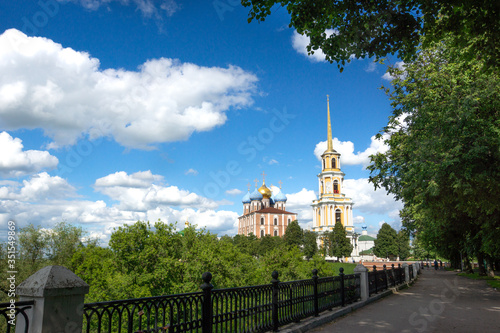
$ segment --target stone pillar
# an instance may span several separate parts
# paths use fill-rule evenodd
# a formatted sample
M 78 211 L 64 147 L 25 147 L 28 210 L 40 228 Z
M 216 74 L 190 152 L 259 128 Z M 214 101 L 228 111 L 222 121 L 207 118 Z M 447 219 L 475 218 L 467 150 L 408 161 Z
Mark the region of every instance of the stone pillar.
M 412 266 L 413 268 L 413 274 L 414 272 L 413 276 L 415 280 L 417 278 L 418 270 L 420 266 L 420 262 L 419 264 L 418 262 Z
M 354 273 L 360 273 L 360 289 L 361 300 L 364 301 L 368 299 L 369 297 L 369 285 L 368 274 L 368 270 L 364 265 L 360 264 L 359 264 L 354 268 Z
M 409 265 L 406 263 L 405 262 L 402 266 L 404 270 L 405 274 L 405 283 L 409 283 L 410 281 L 409 269 Z
M 62 266 L 48 266 L 41 269 L 22 282 L 17 288 L 17 292 L 20 301 L 36 300 L 29 316 L 30 333 L 82 333 L 84 296 L 89 292 L 89 285 L 68 269 Z M 16 327 L 16 333 L 25 332 L 24 321 L 20 321 Z

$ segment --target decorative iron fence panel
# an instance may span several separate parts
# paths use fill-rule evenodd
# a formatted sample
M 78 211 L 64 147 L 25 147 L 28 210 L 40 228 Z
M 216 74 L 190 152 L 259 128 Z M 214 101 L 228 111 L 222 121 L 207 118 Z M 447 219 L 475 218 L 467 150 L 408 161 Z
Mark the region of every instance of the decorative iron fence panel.
M 29 319 L 28 310 L 33 308 L 34 303 L 33 299 L 29 301 L 16 301 L 13 308 L 10 302 L 0 303 L 0 318 L 2 318 L 6 321 L 0 320 L 0 331 L 9 333 L 15 331 L 16 324 L 18 324 L 19 320 L 23 320 L 25 324 L 25 328 L 24 333 L 28 333 L 30 324 Z M 16 321 L 12 322 L 12 315 L 13 315 Z M 14 325 L 11 324 L 14 323 Z
M 410 265 L 409 266 L 409 274 L 410 280 L 413 280 L 414 278 L 413 264 L 412 264 Z
M 327 277 L 318 279 L 318 302 L 319 312 L 329 310 L 342 304 L 341 295 L 341 279 L 339 275 L 334 277 Z
M 125 332 L 129 333 L 136 332 L 146 333 L 181 332 L 201 332 L 202 292 L 190 293 L 114 301 L 91 303 L 85 304 L 84 309 L 83 332 L 92 333 L 110 332 L 117 333 Z
M 361 298 L 360 293 L 360 273 L 356 274 L 344 275 L 344 286 L 345 300 L 346 304 L 355 302 L 356 301 Z
M 272 284 L 265 285 L 236 288 L 212 290 L 213 318 L 213 332 L 264 332 L 272 329 Z
M 369 285 L 369 296 L 385 290 L 388 288 L 388 281 L 387 276 L 390 275 L 388 271 L 386 275 L 386 270 L 377 270 L 375 265 L 373 270 L 374 271 L 372 271 L 368 273 Z
M 312 279 L 303 280 L 280 283 L 278 287 L 278 314 L 279 326 L 283 326 L 290 323 L 299 321 L 310 316 L 314 315 L 314 284 Z

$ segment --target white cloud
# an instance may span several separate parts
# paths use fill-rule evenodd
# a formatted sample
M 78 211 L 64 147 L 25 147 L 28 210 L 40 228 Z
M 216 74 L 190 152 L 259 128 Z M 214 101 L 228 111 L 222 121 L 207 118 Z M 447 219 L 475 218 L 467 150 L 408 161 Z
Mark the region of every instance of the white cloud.
M 376 70 L 377 64 L 376 62 L 372 61 L 371 60 L 365 70 L 367 72 L 374 72 Z
M 69 184 L 66 180 L 58 176 L 51 176 L 45 172 L 43 172 L 33 176 L 28 180 L 23 180 L 22 185 L 14 185 L 0 187 L 0 200 L 4 199 L 11 200 L 16 200 L 28 202 L 35 201 L 46 201 L 52 199 L 57 199 L 77 196 L 76 195 L 76 191 L 74 187 Z
M 278 164 L 280 163 L 276 160 L 274 159 L 271 159 L 268 163 L 269 165 Z
M 155 221 L 159 218 L 166 222 L 173 223 L 177 221 L 182 224 L 186 220 L 201 227 L 207 227 L 211 232 L 223 234 L 235 234 L 237 230 L 237 224 L 238 213 L 222 210 L 215 211 L 219 203 L 214 202 L 189 191 L 181 190 L 174 186 L 167 187 L 152 183 L 162 178 L 148 171 L 129 174 L 119 172 L 96 180 L 96 188 L 118 202 L 111 206 L 102 200 L 92 201 L 82 199 L 76 193 L 75 188 L 59 177 L 52 177 L 45 173 L 41 173 L 22 182 L 3 181 L 0 188 L 0 226 L 4 227 L 10 219 L 17 221 L 19 229 L 31 223 L 35 225 L 42 225 L 46 228 L 51 228 L 57 223 L 63 221 L 70 223 L 83 225 L 84 229 L 94 236 L 99 235 L 106 244 L 114 228 L 140 220 L 147 221 Z
M 0 133 L 0 176 L 7 178 L 14 177 L 18 177 L 35 173 L 43 169 L 52 169 L 58 166 L 58 159 L 47 151 L 31 150 L 23 151 L 24 146 L 21 139 L 13 137 L 4 131 Z
M 388 72 L 386 72 L 382 77 L 382 79 L 389 81 L 391 81 L 395 78 Z M 405 63 L 402 61 L 398 61 L 400 62 L 396 62 L 395 67 L 402 70 L 404 67 Z
M 242 191 L 236 188 L 235 189 L 231 189 L 226 191 L 226 194 L 233 195 L 238 195 L 242 193 Z
M 326 62 L 325 55 L 321 49 L 315 50 L 313 54 L 309 55 L 307 50 L 307 46 L 308 46 L 310 42 L 310 38 L 304 35 L 300 35 L 295 29 L 292 36 L 292 45 L 295 50 L 300 54 L 305 55 L 309 59 L 314 62 Z M 328 28 L 325 33 L 329 36 L 334 33 L 334 30 Z
M 362 216 L 358 215 L 353 217 L 353 224 L 365 224 L 365 218 Z
M 350 141 L 341 141 L 336 138 L 332 140 L 333 147 L 337 152 L 341 154 L 341 165 L 361 165 L 366 166 L 370 163 L 369 156 L 378 153 L 384 153 L 388 150 L 388 146 L 383 142 L 388 135 L 384 135 L 382 140 L 377 140 L 375 136 L 372 136 L 370 145 L 365 151 L 354 153 L 354 144 Z M 321 156 L 327 148 L 327 141 L 322 141 L 317 144 L 314 151 L 315 156 L 321 161 Z
M 397 215 L 399 211 L 403 206 L 401 202 L 395 200 L 393 195 L 388 195 L 385 190 L 380 188 L 375 191 L 373 184 L 369 183 L 367 178 L 362 178 L 358 179 L 345 179 L 343 183 L 343 190 L 347 197 L 349 197 L 353 199 L 355 209 L 368 214 L 388 214 L 392 217 Z
M 197 174 L 198 176 L 198 171 L 194 169 L 191 168 L 185 172 L 185 175 L 189 175 L 191 174 L 196 176 Z
M 119 202 L 119 209 L 134 211 L 146 211 L 158 206 L 189 207 L 196 207 L 202 210 L 218 208 L 218 204 L 213 200 L 200 196 L 195 193 L 180 189 L 176 186 L 165 186 L 161 184 L 154 184 L 154 181 L 160 180 L 164 177 L 158 175 L 154 175 L 149 171 L 144 171 L 129 175 L 124 172 L 119 172 L 97 179 L 94 185 L 96 190 Z
M 150 60 L 140 66 L 136 72 L 122 69 L 99 69 L 99 60 L 86 53 L 63 47 L 46 38 L 30 37 L 15 29 L 9 29 L 0 36 L 0 110 L 2 126 L 9 130 L 41 128 L 55 142 L 48 144 L 50 148 L 74 144 L 78 138 L 87 135 L 92 139 L 100 137 L 111 137 L 123 146 L 135 148 L 151 148 L 155 143 L 185 140 L 194 132 L 208 131 L 227 122 L 226 112 L 232 108 L 246 107 L 252 103 L 251 95 L 255 89 L 256 76 L 236 66 L 226 68 L 201 66 L 172 59 L 163 58 Z
M 298 219 L 300 223 L 303 228 L 307 226 L 312 220 L 313 217 L 312 212 L 312 202 L 317 199 L 315 192 L 304 188 L 297 193 L 287 194 L 286 210 L 298 214 Z
M 131 0 L 134 3 L 138 11 L 139 11 L 146 17 L 152 17 L 161 18 L 163 11 L 166 16 L 172 16 L 175 12 L 179 10 L 180 6 L 176 1 L 172 0 L 162 0 L 158 1 L 150 0 Z M 74 3 L 79 3 L 83 7 L 89 10 L 98 10 L 101 6 L 105 6 L 113 2 L 117 2 L 124 5 L 129 5 L 130 0 L 57 0 L 59 2 L 64 3 L 70 1 Z

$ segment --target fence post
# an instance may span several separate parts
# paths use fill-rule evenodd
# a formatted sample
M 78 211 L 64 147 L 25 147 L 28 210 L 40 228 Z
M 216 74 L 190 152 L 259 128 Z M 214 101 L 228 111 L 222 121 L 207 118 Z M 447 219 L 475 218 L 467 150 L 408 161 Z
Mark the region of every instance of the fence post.
M 385 276 L 385 289 L 388 289 L 389 287 L 388 275 L 386 267 L 386 264 L 383 265 L 383 269 Z
M 373 265 L 374 276 L 375 286 L 375 293 L 378 293 L 378 284 L 377 282 L 378 278 L 376 265 Z
M 312 278 L 313 282 L 314 302 L 314 316 L 317 317 L 319 316 L 319 309 L 318 290 L 318 270 L 314 268 L 312 272 L 313 276 Z
M 203 283 L 200 287 L 203 292 L 202 315 L 202 333 L 212 333 L 213 319 L 213 309 L 211 296 L 211 292 L 214 286 L 210 283 L 212 279 L 212 275 L 209 271 L 202 274 Z
M 345 305 L 345 299 L 344 282 L 344 268 L 342 267 L 340 267 L 339 271 L 340 271 L 339 275 L 340 277 L 341 291 L 341 295 L 342 307 L 346 306 Z
M 414 275 L 413 273 L 413 279 L 416 279 L 417 277 L 419 265 L 418 261 L 417 264 L 416 262 L 413 266 L 412 264 L 413 268 Z
M 364 301 L 368 299 L 369 295 L 369 287 L 368 274 L 368 270 L 364 265 L 360 264 L 358 264 L 354 269 L 354 274 L 359 273 L 360 275 L 360 296 L 362 301 Z
M 85 294 L 89 292 L 89 285 L 71 271 L 63 266 L 46 266 L 33 274 L 17 286 L 17 293 L 20 301 L 35 300 L 32 310 L 29 324 L 30 328 L 29 333 L 35 333 L 66 332 L 71 333 L 82 332 L 83 318 L 83 307 Z M 25 332 L 26 321 L 19 321 L 16 326 L 16 332 Z
M 397 286 L 396 285 L 396 281 L 395 270 L 394 264 L 395 263 L 391 264 L 391 268 L 392 282 L 393 287 Z
M 410 268 L 413 269 L 406 263 L 404 263 L 403 266 L 403 268 L 405 272 L 405 283 L 409 283 L 410 281 L 410 274 L 409 272 Z
M 277 332 L 279 328 L 278 308 L 279 294 L 279 283 L 280 281 L 278 280 L 279 274 L 277 271 L 273 271 L 272 274 L 272 278 L 271 282 L 273 287 L 272 296 L 272 309 L 273 331 Z

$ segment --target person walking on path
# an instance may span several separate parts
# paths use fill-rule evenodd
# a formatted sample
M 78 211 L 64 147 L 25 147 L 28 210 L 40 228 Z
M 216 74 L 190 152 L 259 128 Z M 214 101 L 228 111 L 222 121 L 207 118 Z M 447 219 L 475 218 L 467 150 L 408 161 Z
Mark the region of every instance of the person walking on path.
M 438 269 L 438 262 L 436 258 L 434 262 L 434 267 L 437 272 Z

